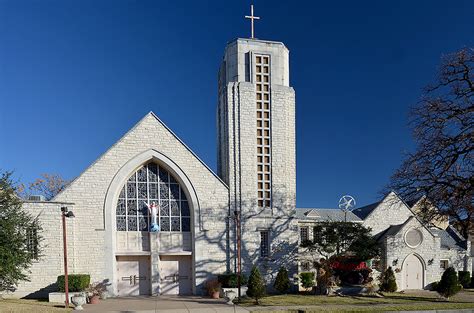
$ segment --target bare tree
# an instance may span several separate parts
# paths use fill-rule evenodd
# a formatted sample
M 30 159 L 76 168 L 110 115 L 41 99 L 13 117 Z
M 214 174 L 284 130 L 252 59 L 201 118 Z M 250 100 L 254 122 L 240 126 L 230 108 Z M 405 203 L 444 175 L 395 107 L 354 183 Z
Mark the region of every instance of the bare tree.
M 52 174 L 44 173 L 33 182 L 27 185 L 28 187 L 22 184 L 18 187 L 18 192 L 23 198 L 27 198 L 30 194 L 37 194 L 42 195 L 47 199 L 45 200 L 50 200 L 56 196 L 60 192 L 69 184 L 69 181 L 64 179 L 58 174 Z
M 426 205 L 421 208 L 421 213 L 435 219 L 442 215 L 452 217 L 460 227 L 465 237 L 471 228 L 474 216 L 474 205 L 473 201 L 474 189 L 473 163 L 474 137 L 474 48 L 465 48 L 455 53 L 444 56 L 441 64 L 436 82 L 426 88 L 420 102 L 413 109 L 410 116 L 410 124 L 417 147 L 415 152 L 407 155 L 402 165 L 394 174 L 388 187 L 395 190 L 403 197 L 408 200 L 414 200 L 426 196 Z M 437 210 L 431 209 L 433 204 Z

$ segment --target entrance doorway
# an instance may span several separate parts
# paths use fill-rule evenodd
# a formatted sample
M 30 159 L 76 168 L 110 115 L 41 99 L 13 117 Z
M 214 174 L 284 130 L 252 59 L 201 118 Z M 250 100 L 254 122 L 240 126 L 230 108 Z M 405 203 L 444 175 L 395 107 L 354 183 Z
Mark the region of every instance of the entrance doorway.
M 404 268 L 403 272 L 403 276 L 405 284 L 404 289 L 423 289 L 423 282 L 424 276 L 423 265 L 420 259 L 416 255 L 410 254 L 406 259 L 403 268 Z
M 191 256 L 161 256 L 160 259 L 161 294 L 166 295 L 192 295 L 192 269 Z
M 126 296 L 151 295 L 151 286 L 150 275 L 151 271 L 150 264 L 150 258 L 147 256 L 117 256 L 117 290 L 119 296 Z

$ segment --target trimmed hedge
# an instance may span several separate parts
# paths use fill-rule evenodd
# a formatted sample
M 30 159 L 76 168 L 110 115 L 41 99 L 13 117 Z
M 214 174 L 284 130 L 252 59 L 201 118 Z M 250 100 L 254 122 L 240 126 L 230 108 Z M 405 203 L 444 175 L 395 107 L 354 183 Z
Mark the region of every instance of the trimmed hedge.
M 463 287 L 464 288 L 469 288 L 470 286 L 471 279 L 470 276 L 470 272 L 468 271 L 458 271 L 458 278 L 459 282 Z
M 90 275 L 88 274 L 71 274 L 69 275 L 68 276 L 68 288 L 70 292 L 77 292 L 85 290 L 90 284 Z M 65 275 L 61 275 L 57 277 L 57 284 L 60 292 L 65 292 Z
M 238 286 L 238 275 L 235 273 L 227 273 L 219 275 L 218 276 L 218 282 L 222 284 L 222 288 L 237 288 Z M 246 274 L 241 274 L 241 286 L 246 286 L 248 282 L 248 278 L 244 275 Z
M 303 272 L 299 274 L 299 276 L 301 283 L 304 288 L 312 288 L 315 284 L 314 280 L 315 276 L 315 273 L 313 272 Z

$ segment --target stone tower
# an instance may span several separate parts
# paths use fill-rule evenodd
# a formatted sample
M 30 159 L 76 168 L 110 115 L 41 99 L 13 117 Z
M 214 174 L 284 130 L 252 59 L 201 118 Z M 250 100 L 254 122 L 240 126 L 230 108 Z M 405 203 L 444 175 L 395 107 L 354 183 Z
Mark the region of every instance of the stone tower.
M 296 184 L 295 135 L 295 93 L 289 82 L 289 51 L 283 43 L 263 40 L 239 38 L 227 44 L 219 72 L 217 117 L 218 137 L 218 174 L 229 186 L 230 200 L 228 222 L 229 269 L 233 271 L 236 266 L 236 234 L 235 211 L 240 211 L 242 239 L 242 270 L 248 273 L 252 264 L 258 264 L 263 272 L 270 275 L 283 264 L 293 273 L 296 268 L 296 263 L 292 258 L 297 245 L 297 226 L 294 220 Z

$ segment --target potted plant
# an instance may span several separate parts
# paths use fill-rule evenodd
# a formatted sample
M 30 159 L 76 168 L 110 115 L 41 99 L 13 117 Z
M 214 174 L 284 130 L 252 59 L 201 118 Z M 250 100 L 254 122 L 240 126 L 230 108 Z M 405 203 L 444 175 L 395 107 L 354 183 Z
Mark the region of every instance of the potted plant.
M 211 279 L 206 282 L 206 288 L 208 292 L 209 295 L 214 299 L 218 299 L 221 286 L 221 282 L 220 284 L 217 279 Z
M 102 283 L 98 282 L 90 285 L 86 290 L 86 291 L 88 298 L 90 304 L 95 304 L 99 303 L 99 300 L 101 296 L 105 293 L 105 285 Z

